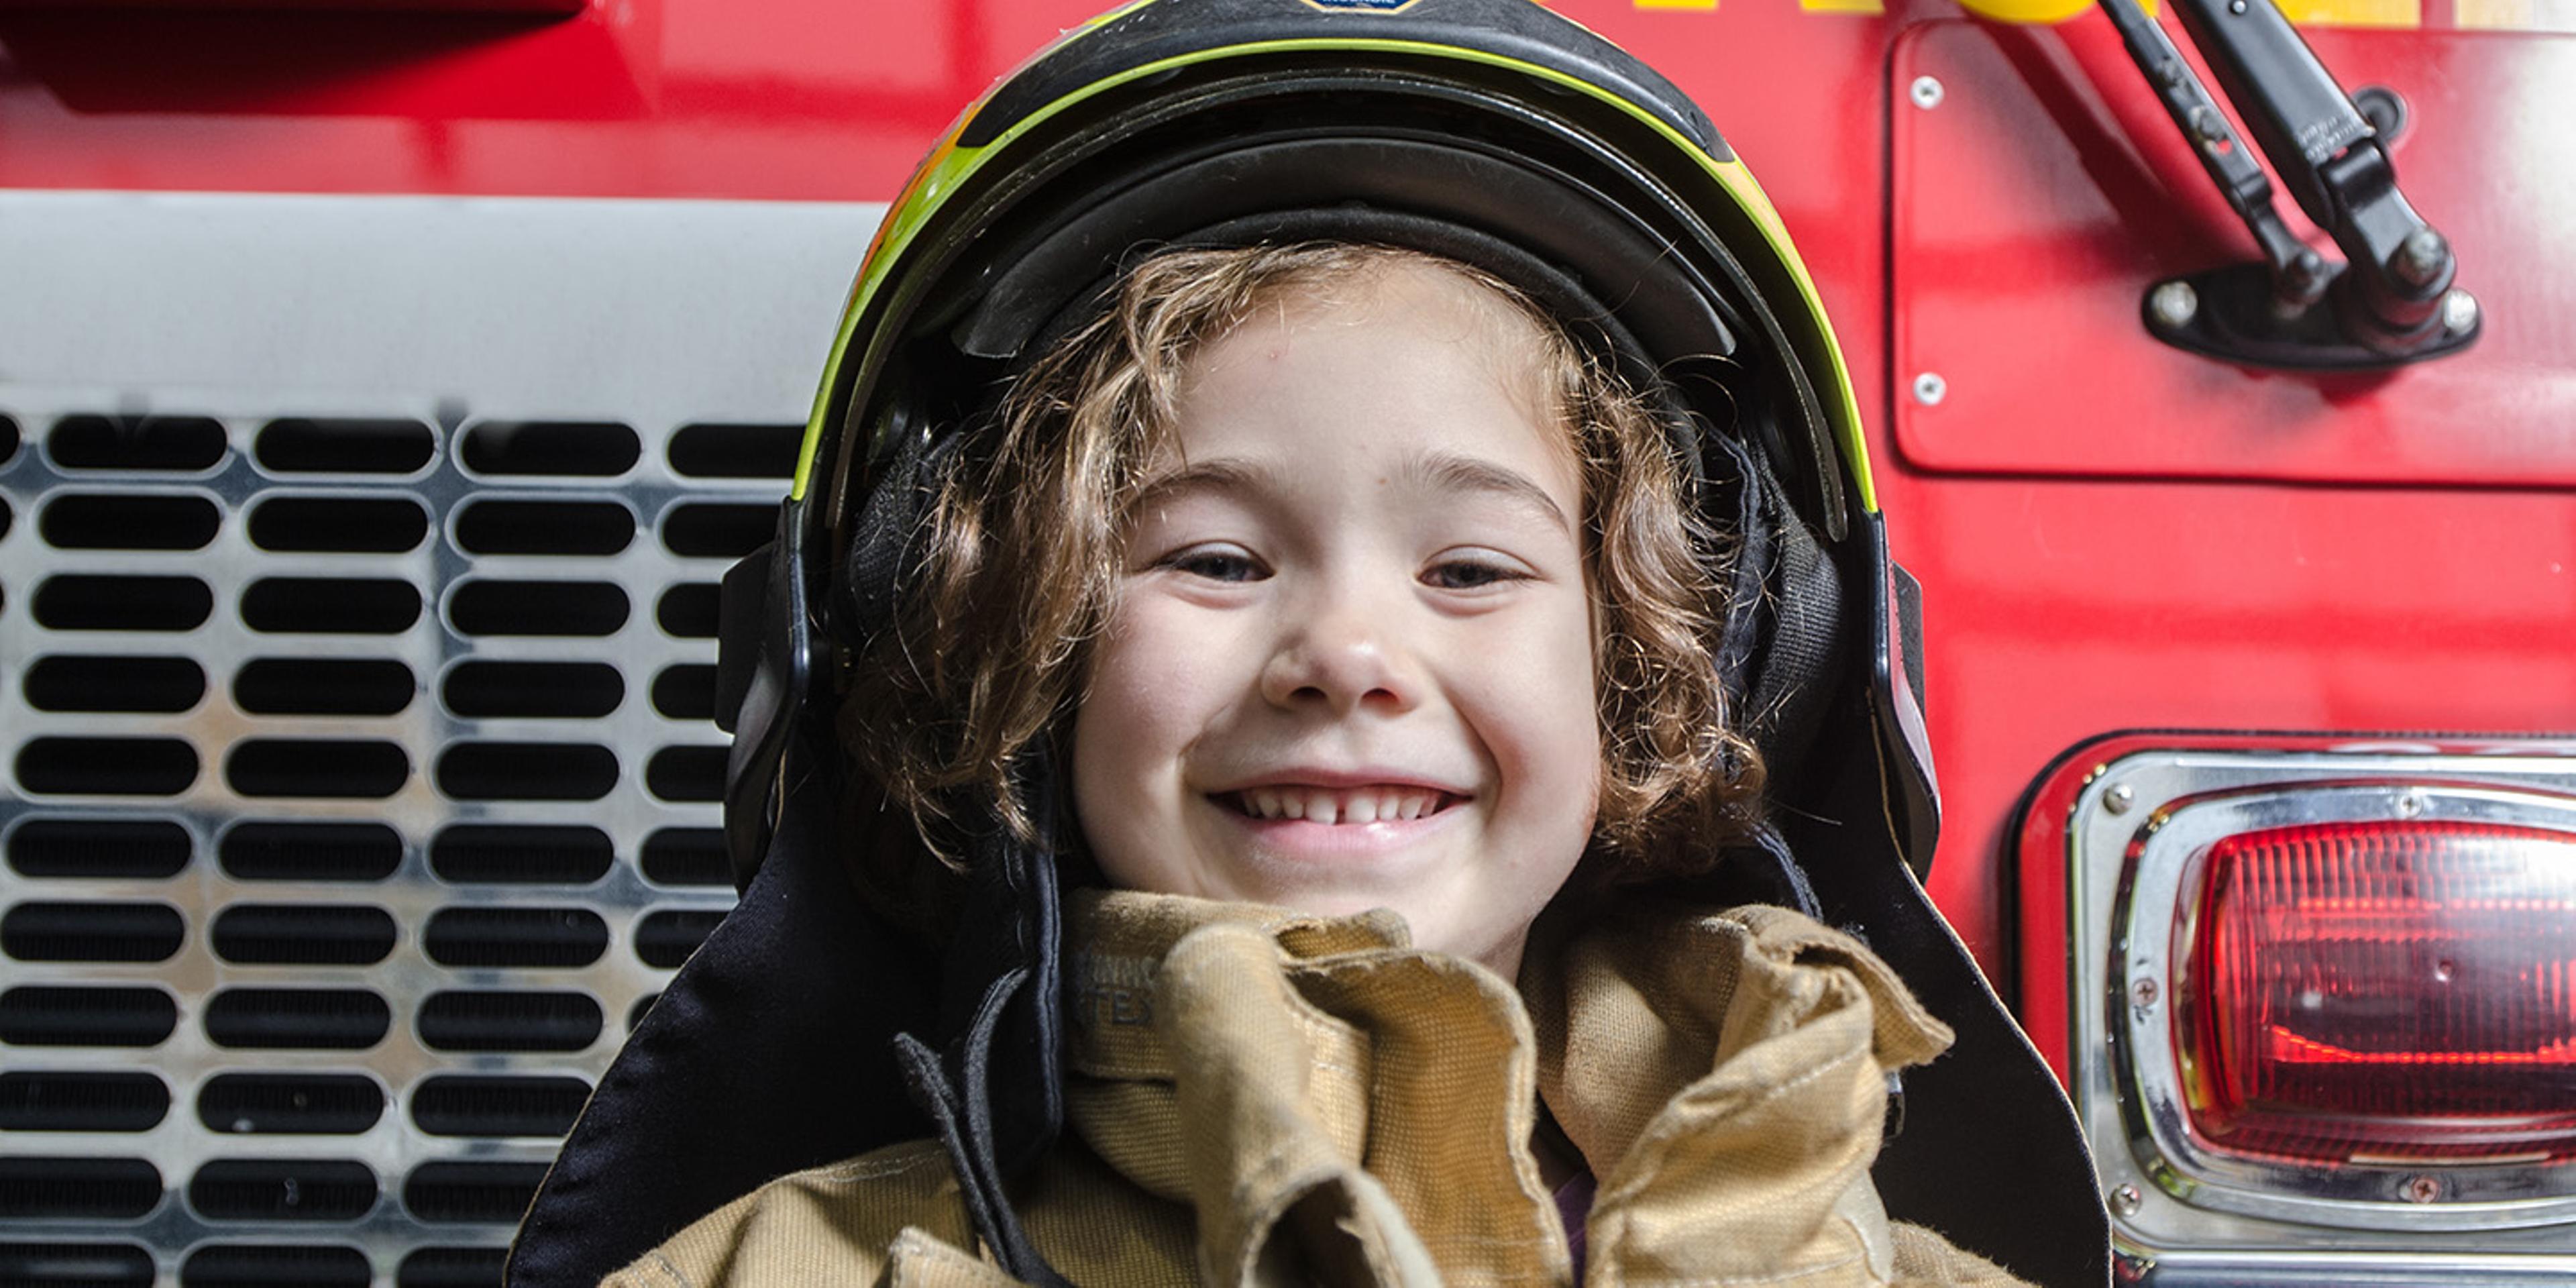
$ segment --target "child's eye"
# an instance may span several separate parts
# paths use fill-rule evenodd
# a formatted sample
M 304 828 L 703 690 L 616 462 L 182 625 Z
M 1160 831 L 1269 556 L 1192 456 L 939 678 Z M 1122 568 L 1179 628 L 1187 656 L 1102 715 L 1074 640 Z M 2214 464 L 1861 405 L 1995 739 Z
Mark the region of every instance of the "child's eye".
M 1443 559 L 1430 566 L 1420 577 L 1424 583 L 1439 589 L 1472 590 L 1509 582 L 1525 580 L 1532 574 L 1516 564 L 1494 555 L 1463 555 Z
M 1232 583 L 1257 581 L 1267 577 L 1268 571 L 1248 552 L 1230 543 L 1190 547 L 1166 557 L 1161 566 L 1209 580 Z

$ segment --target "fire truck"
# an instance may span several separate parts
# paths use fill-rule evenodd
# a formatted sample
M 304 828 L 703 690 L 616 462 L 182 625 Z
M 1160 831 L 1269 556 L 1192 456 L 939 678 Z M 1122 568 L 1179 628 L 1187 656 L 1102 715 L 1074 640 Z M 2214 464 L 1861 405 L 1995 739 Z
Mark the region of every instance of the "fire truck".
M 769 540 L 851 272 L 928 143 L 998 77 L 1101 0 L 161 0 L 0 0 L 0 1284 L 499 1284 L 512 1229 L 624 1036 L 731 904 L 715 642 L 724 570 Z M 1645 58 L 1701 103 L 1794 237 L 1851 369 L 1890 542 L 1926 629 L 1900 660 L 1937 772 L 1941 831 L 1908 859 L 2064 1086 L 2085 1129 L 2124 1280 L 2176 1284 L 2576 1283 L 2576 254 L 2576 4 L 2553 0 L 1863 0 L 1557 0 L 1551 6 Z

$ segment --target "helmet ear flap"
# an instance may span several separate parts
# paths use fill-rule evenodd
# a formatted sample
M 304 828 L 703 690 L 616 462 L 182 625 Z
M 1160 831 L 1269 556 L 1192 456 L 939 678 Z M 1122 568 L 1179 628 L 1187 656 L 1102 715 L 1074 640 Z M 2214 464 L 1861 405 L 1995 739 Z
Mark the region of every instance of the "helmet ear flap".
M 1736 435 L 1719 433 L 1702 439 L 1723 460 L 1707 484 L 1715 494 L 1703 500 L 1707 513 L 1733 515 L 1734 556 L 1726 571 L 1725 612 L 1717 660 L 1733 723 L 1753 742 L 1776 781 L 1794 781 L 1826 721 L 1823 712 L 1847 677 L 1855 627 L 1846 617 L 1841 575 L 1814 533 L 1792 508 L 1764 456 Z
M 907 414 L 899 402 L 888 414 L 887 439 L 896 450 L 870 488 L 856 521 L 849 526 L 841 567 L 830 604 L 833 635 L 853 647 L 893 627 L 905 580 L 920 564 L 927 521 L 950 461 L 963 434 L 938 432 Z

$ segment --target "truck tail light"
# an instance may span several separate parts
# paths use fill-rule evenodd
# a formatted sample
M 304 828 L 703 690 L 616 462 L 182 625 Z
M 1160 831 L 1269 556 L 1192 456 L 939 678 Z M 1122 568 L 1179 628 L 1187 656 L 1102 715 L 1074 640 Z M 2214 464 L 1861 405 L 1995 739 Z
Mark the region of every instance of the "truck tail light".
M 2576 1156 L 2576 835 L 2484 822 L 2385 819 L 2277 827 L 2225 836 L 2206 849 L 2197 899 L 2185 883 L 2185 923 L 2177 928 L 2173 1030 L 2189 1127 L 2215 1151 L 2324 1168 L 2546 1163 Z
M 2023 1015 L 2043 1041 L 2052 1034 L 2090 1142 L 2125 1281 L 2202 1285 L 2366 1283 L 2398 1288 L 2576 1283 L 2576 737 L 2398 740 L 2319 734 L 2140 731 L 2080 743 L 2034 784 L 2020 824 Z

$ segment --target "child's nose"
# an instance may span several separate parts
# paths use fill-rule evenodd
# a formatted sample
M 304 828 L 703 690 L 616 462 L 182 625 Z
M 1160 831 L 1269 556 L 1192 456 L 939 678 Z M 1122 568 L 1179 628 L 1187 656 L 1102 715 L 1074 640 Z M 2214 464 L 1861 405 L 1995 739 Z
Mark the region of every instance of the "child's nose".
M 1349 714 L 1365 708 L 1391 714 L 1411 709 L 1419 701 L 1419 680 L 1402 658 L 1392 651 L 1381 627 L 1366 614 L 1343 611 L 1318 618 L 1283 642 L 1270 658 L 1261 675 L 1261 692 L 1270 703 L 1286 709 L 1323 705 L 1337 714 Z

